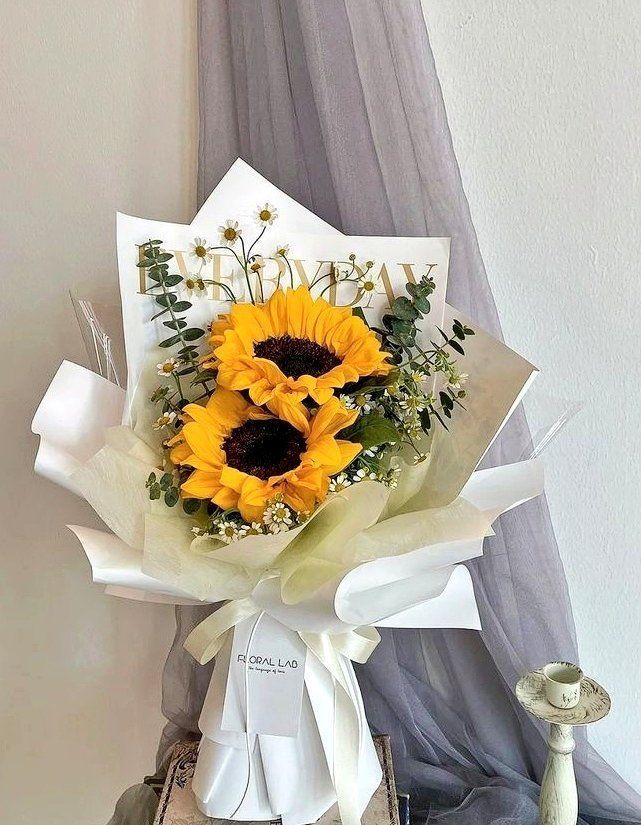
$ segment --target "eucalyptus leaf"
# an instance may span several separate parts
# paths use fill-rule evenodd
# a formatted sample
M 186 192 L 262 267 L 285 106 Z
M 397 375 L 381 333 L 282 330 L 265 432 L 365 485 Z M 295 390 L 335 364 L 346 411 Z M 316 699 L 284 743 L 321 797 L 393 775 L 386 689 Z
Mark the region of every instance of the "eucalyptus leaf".
M 181 340 L 181 335 L 174 335 L 160 342 L 159 342 L 158 346 L 163 348 L 167 348 L 173 346 Z
M 183 499 L 182 506 L 185 513 L 192 515 L 196 513 L 200 509 L 202 502 L 198 499 L 189 498 Z
M 177 330 L 181 330 L 187 326 L 187 322 L 183 319 L 179 319 L 173 320 L 164 321 L 162 324 L 171 329 Z M 165 313 L 169 310 L 164 310 Z
M 394 315 L 398 318 L 406 320 L 413 321 L 419 316 L 419 312 L 408 298 L 402 296 L 394 300 L 391 308 Z
M 169 507 L 173 507 L 178 503 L 179 497 L 179 491 L 177 487 L 172 487 L 166 491 L 164 497 L 165 504 Z
M 190 328 L 185 330 L 182 334 L 183 338 L 187 341 L 196 340 L 204 336 L 206 331 L 198 328 Z

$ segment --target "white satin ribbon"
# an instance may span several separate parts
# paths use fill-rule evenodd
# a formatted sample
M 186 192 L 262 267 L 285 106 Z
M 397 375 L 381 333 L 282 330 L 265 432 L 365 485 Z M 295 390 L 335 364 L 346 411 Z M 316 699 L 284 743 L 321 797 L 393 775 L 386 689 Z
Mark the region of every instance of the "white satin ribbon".
M 334 682 L 334 716 L 333 781 L 342 825 L 360 825 L 360 813 L 357 793 L 359 756 L 363 734 L 357 700 L 345 675 L 341 656 L 360 663 L 365 663 L 380 641 L 380 636 L 374 627 L 365 626 L 338 633 L 299 631 L 298 635 L 308 648 L 331 674 Z M 201 665 L 209 662 L 221 649 L 230 630 L 246 619 L 265 611 L 249 597 L 228 602 L 199 624 L 189 635 L 183 644 L 185 648 Z M 249 706 L 249 696 L 246 700 Z

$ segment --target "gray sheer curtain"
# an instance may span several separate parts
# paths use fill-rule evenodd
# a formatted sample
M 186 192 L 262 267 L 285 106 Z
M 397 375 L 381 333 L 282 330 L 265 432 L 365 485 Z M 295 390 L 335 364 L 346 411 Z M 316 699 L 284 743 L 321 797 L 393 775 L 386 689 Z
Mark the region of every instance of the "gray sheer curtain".
M 336 227 L 353 234 L 447 235 L 453 238 L 449 302 L 498 336 L 502 334 L 462 187 L 419 0 L 199 0 L 200 151 L 199 195 L 202 202 L 237 155 Z M 531 825 L 537 821 L 536 801 L 545 757 L 544 731 L 516 706 L 512 690 L 521 673 L 556 657 L 577 660 L 576 639 L 564 575 L 544 499 L 502 517 L 495 537 L 487 542 L 484 557 L 470 564 L 484 627 L 483 634 L 464 631 L 387 631 L 373 657 L 358 673 L 372 727 L 392 735 L 398 784 L 411 793 L 414 814 L 429 823 Z M 162 764 L 174 739 L 197 731 L 197 718 L 210 670 L 196 666 L 182 649 L 183 638 L 204 614 L 201 609 L 177 608 L 178 630 L 164 673 L 164 712 L 170 721 L 158 755 Z M 641 822 L 641 800 L 598 756 L 582 736 L 575 755 L 583 816 L 589 820 Z M 488 457 L 493 464 L 517 460 L 528 435 L 524 418 L 519 413 Z

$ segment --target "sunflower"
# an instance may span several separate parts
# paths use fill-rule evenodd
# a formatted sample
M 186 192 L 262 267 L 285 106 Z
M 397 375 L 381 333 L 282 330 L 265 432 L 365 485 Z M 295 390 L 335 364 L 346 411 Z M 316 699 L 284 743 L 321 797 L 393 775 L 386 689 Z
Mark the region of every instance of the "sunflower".
M 321 406 L 315 414 L 307 413 L 304 423 L 297 427 L 254 406 L 238 393 L 217 387 L 205 407 L 195 404 L 187 405 L 184 412 L 188 420 L 182 429 L 172 451 L 172 459 L 193 470 L 181 487 L 184 497 L 210 500 L 224 510 L 237 509 L 247 523 L 261 522 L 266 507 L 277 498 L 298 512 L 311 512 L 316 504 L 326 498 L 330 478 L 351 463 L 362 448 L 359 444 L 336 438 L 337 433 L 354 422 L 358 413 L 346 410 L 336 398 Z
M 349 307 L 334 307 L 321 298 L 313 299 L 305 286 L 292 290 L 277 290 L 264 305 L 234 304 L 229 314 L 213 324 L 210 340 L 214 356 L 207 361 L 207 366 L 218 368 L 218 385 L 231 390 L 248 391 L 251 401 L 260 406 L 267 406 L 276 414 L 298 425 L 302 415 L 302 401 L 309 396 L 317 404 L 325 404 L 333 395 L 335 390 L 366 376 L 387 375 L 391 367 L 377 337 Z

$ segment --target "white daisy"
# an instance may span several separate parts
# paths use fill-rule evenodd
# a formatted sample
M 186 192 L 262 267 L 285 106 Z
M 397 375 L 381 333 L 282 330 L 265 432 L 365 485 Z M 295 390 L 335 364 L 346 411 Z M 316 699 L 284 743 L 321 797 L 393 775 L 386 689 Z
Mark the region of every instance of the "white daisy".
M 201 528 L 197 526 L 193 526 L 190 531 L 197 537 L 201 537 L 199 536 L 205 535 L 206 531 Z
M 364 271 L 358 278 L 360 288 L 367 294 L 371 294 L 376 292 L 376 290 L 379 278 L 370 271 Z
M 416 384 L 420 384 L 427 380 L 428 377 L 426 373 L 420 370 L 415 370 L 410 373 L 411 378 Z
M 455 369 L 452 369 L 449 376 L 448 381 L 448 385 L 454 389 L 461 389 L 462 385 L 468 380 L 469 376 L 468 374 L 459 372 Z
M 427 408 L 429 399 L 425 396 L 416 396 L 412 395 L 405 398 L 399 402 L 399 407 L 407 413 L 409 418 Z
M 257 208 L 254 214 L 256 221 L 261 225 L 265 227 L 273 224 L 274 220 L 278 217 L 278 210 L 272 205 L 266 202 L 262 207 L 260 206 Z
M 216 525 L 218 532 L 217 534 L 220 539 L 226 543 L 230 543 L 239 539 L 240 537 L 240 533 L 238 525 L 234 522 L 230 520 L 220 520 Z
M 205 238 L 195 237 L 193 243 L 190 244 L 190 256 L 196 260 L 205 263 L 209 262 L 213 259 L 213 255 L 207 245 L 207 242 Z
M 161 415 L 152 425 L 153 430 L 160 430 L 172 424 L 176 418 L 176 413 L 173 411 L 169 411 Z
M 288 506 L 281 500 L 276 500 L 266 507 L 263 516 L 263 521 L 270 532 L 277 533 L 289 529 L 293 523 L 292 513 Z
M 376 480 L 378 477 L 376 473 L 372 471 L 368 472 L 365 468 L 361 468 L 353 475 L 352 480 L 355 483 L 357 483 L 367 479 L 372 480 Z
M 372 400 L 372 396 L 369 394 L 358 394 L 354 399 L 355 405 L 363 414 L 367 414 L 373 411 L 376 405 Z
M 277 247 L 274 253 L 274 257 L 287 257 L 290 250 L 290 246 L 286 244 Z
M 353 484 L 345 473 L 340 473 L 340 474 L 331 479 L 329 486 L 329 491 L 335 493 L 340 492 Z
M 223 226 L 219 226 L 220 239 L 222 244 L 232 247 L 242 234 L 242 229 L 239 228 L 239 222 L 228 219 Z
M 263 525 L 258 522 L 253 522 L 250 524 L 244 524 L 240 525 L 239 530 L 239 537 L 243 538 L 250 535 L 262 535 L 264 532 Z
M 156 365 L 157 370 L 157 374 L 161 376 L 167 376 L 172 374 L 178 367 L 178 363 L 175 358 L 171 357 L 160 363 Z
M 206 290 L 206 286 L 202 278 L 192 275 L 188 275 L 183 280 L 183 285 L 188 295 L 191 296 L 195 293 L 198 295 L 203 295 Z
M 419 452 L 414 456 L 413 460 L 413 464 L 416 465 L 420 464 L 427 460 L 429 456 L 429 453 L 425 453 Z

